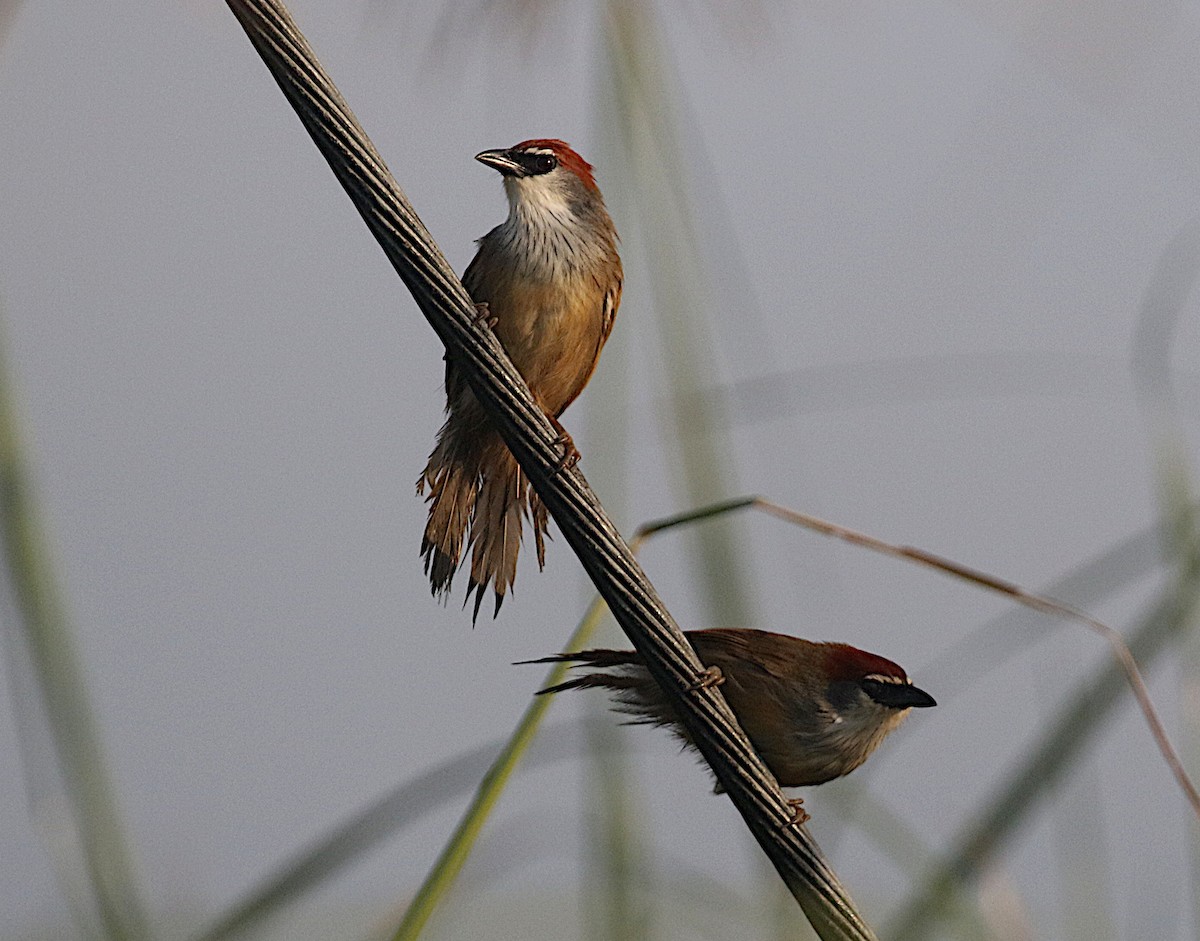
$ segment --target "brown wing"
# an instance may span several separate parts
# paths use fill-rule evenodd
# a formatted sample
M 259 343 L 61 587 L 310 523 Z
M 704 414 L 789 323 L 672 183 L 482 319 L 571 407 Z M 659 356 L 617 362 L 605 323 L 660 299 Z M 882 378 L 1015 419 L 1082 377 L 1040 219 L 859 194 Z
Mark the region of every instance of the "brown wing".
M 605 294 L 603 305 L 601 333 L 598 342 L 596 353 L 597 360 L 603 346 L 611 334 L 621 299 L 623 284 L 623 276 L 619 273 L 614 284 Z
M 623 279 L 622 273 L 618 270 L 618 274 L 613 285 L 604 293 L 601 304 L 600 330 L 597 336 L 595 349 L 590 367 L 556 413 L 558 418 L 578 396 L 586 386 L 595 370 L 602 350 L 612 331 L 622 295 Z
M 811 646 L 811 642 L 787 635 L 747 628 L 716 628 L 686 632 L 686 636 L 705 666 L 717 665 L 727 672 L 744 674 L 747 681 L 772 679 L 777 681 L 790 676 L 790 666 L 801 649 Z
M 804 716 L 794 708 L 799 693 L 795 669 L 798 657 L 812 654 L 815 643 L 791 636 L 749 629 L 713 629 L 688 633 L 688 638 L 704 665 L 720 667 L 725 679 L 720 689 L 759 754 L 785 785 L 802 783 L 790 766 L 794 759 L 795 738 L 813 735 L 820 731 L 822 723 L 818 716 Z M 780 740 L 781 730 L 788 730 L 789 736 Z

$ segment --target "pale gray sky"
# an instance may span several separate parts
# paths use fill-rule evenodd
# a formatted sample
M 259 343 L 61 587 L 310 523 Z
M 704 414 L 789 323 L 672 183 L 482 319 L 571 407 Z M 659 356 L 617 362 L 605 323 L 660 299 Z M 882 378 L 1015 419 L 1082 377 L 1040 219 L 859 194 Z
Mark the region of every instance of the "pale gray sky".
M 291 852 L 402 780 L 510 731 L 542 672 L 508 664 L 558 650 L 584 607 L 585 578 L 561 538 L 550 544 L 546 573 L 524 558 L 514 596 L 495 623 L 432 602 L 417 554 L 425 507 L 412 490 L 441 420 L 441 349 L 223 4 L 24 1 L 0 53 L 0 302 L 40 495 L 98 718 L 152 910 L 197 927 Z M 1139 312 L 1170 242 L 1200 214 L 1199 23 L 1195 6 L 962 3 L 778 5 L 741 36 L 713 22 L 709 5 L 665 1 L 657 8 L 694 125 L 676 167 L 699 190 L 697 216 L 709 228 L 731 223 L 745 268 L 727 258 L 731 233 L 719 236 L 709 332 L 719 344 L 710 393 L 728 395 L 731 486 L 1039 587 L 1152 524 L 1158 508 L 1153 427 L 1137 406 L 1131 369 Z M 624 237 L 628 277 L 622 310 L 595 383 L 565 418 L 584 456 L 581 467 L 627 524 L 687 508 L 659 335 L 632 184 L 602 107 L 599 28 L 584 3 L 567 4 L 531 45 L 506 35 L 501 19 L 464 14 L 451 25 L 457 41 L 431 49 L 432 15 L 414 27 L 383 3 L 295 0 L 292 11 L 442 248 L 461 271 L 477 239 L 506 212 L 498 178 L 471 155 L 533 136 L 562 136 L 593 161 Z M 1001 638 L 980 629 L 1011 607 L 971 588 L 756 518 L 735 529 L 751 573 L 761 627 L 853 643 L 898 660 L 941 705 L 912 718 L 862 773 L 871 793 L 934 848 L 944 848 L 1105 650 L 1081 629 L 1030 617 Z M 1197 830 L 1133 709 L 1126 705 L 1074 779 L 1087 782 L 1036 816 L 1001 862 L 1039 938 L 1065 938 L 1063 865 L 1079 806 L 1110 855 L 1084 878 L 1123 939 L 1195 937 L 1186 854 Z M 664 734 L 630 731 L 654 851 L 743 888 L 760 873 L 735 813 Z M 582 791 L 578 764 L 566 761 L 516 781 L 492 832 L 516 847 L 493 891 L 574 890 Z M 72 924 L 45 845 L 29 819 L 7 672 L 0 687 L 0 935 Z M 316 900 L 371 925 L 422 877 L 462 806 L 457 802 L 356 866 Z M 866 912 L 883 924 L 912 879 L 822 805 L 820 789 L 807 797 L 814 832 Z M 670 536 L 646 551 L 648 572 L 684 627 L 713 626 L 687 539 Z M 1196 452 L 1197 301 L 1188 293 L 1170 351 L 1189 460 Z M 1159 571 L 1093 610 L 1125 630 L 1160 584 Z M 594 417 L 620 388 L 628 395 L 630 443 L 612 455 Z M 1152 671 L 1152 690 L 1177 735 L 1180 695 L 1176 668 Z M 606 492 L 603 469 L 622 464 L 637 480 L 632 493 Z M 559 702 L 557 718 L 583 715 L 582 702 Z

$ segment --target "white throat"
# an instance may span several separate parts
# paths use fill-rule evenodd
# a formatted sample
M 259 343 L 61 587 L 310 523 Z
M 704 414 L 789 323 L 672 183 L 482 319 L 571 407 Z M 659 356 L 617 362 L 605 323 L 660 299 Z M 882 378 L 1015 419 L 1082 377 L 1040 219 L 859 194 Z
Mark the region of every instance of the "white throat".
M 512 247 L 522 246 L 515 256 L 522 258 L 530 274 L 549 280 L 570 277 L 600 261 L 603 243 L 592 236 L 586 224 L 573 212 L 566 186 L 546 176 L 528 178 L 505 177 L 504 183 L 510 209 L 508 219 L 498 228 L 498 235 Z

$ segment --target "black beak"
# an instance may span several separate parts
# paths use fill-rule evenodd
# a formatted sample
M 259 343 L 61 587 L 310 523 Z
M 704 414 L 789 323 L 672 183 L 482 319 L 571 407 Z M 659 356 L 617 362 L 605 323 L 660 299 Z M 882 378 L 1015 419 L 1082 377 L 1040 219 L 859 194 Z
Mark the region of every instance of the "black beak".
M 527 175 L 527 171 L 523 165 L 514 158 L 510 150 L 488 150 L 475 155 L 476 160 L 495 169 L 505 176 L 523 177 Z
M 933 707 L 937 705 L 935 699 L 929 694 L 921 689 L 910 684 L 898 683 L 873 683 L 868 691 L 869 696 L 879 704 L 898 709 Z

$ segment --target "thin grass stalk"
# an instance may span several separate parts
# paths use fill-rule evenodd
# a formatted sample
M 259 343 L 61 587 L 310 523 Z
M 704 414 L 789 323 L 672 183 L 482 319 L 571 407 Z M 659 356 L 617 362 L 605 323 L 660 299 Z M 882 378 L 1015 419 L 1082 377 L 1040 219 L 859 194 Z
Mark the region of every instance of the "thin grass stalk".
M 251 41 L 422 311 L 460 369 L 614 616 L 670 700 L 721 785 L 823 939 L 861 939 L 873 937 L 805 827 L 792 825 L 792 812 L 774 780 L 740 728 L 719 691 L 702 685 L 703 667 L 578 468 L 562 470 L 556 432 L 486 324 L 479 319 L 467 293 L 279 0 L 226 0 Z
M 651 941 L 655 934 L 647 901 L 653 890 L 646 883 L 647 875 L 637 835 L 640 831 L 638 807 L 630 792 L 629 761 L 624 749 L 622 732 L 607 715 L 598 715 L 587 721 L 588 762 L 586 815 L 593 848 L 589 855 L 590 862 L 587 894 L 591 900 L 586 921 L 587 935 L 599 941 L 627 941 L 632 938 Z M 573 645 L 564 649 L 579 650 L 579 646 Z
M 852 824 L 865 837 L 902 873 L 915 873 L 937 862 L 926 835 L 912 829 L 885 803 L 875 798 L 863 778 L 879 774 L 878 765 L 874 764 L 858 770 L 853 779 L 843 779 L 821 790 L 821 811 L 836 814 L 844 825 Z M 960 898 L 952 913 L 956 927 L 962 937 L 976 941 L 994 941 L 975 898 Z
M 1189 775 L 1162 722 L 1154 705 L 1136 658 L 1120 633 L 1077 607 L 1030 591 L 1016 584 L 916 547 L 894 544 L 846 527 L 780 505 L 761 497 L 746 497 L 724 502 L 645 525 L 639 532 L 644 534 L 743 508 L 753 508 L 828 536 L 886 555 L 925 566 L 1008 597 L 1033 610 L 1082 624 L 1107 642 L 1116 664 L 1122 672 L 1164 761 L 1196 816 L 1200 819 L 1200 791 Z
M 586 736 L 584 819 L 586 837 L 583 903 L 585 936 L 596 941 L 623 941 L 636 937 L 649 937 L 652 901 L 657 895 L 649 885 L 639 817 L 622 731 L 613 724 L 604 703 L 591 696 L 584 701 Z M 590 382 L 591 393 L 586 397 L 588 439 L 603 443 L 602 447 L 587 446 L 589 471 L 599 490 L 607 494 L 606 509 L 624 528 L 631 511 L 632 442 L 630 428 L 630 371 L 632 341 L 628 317 L 640 317 L 636 302 L 626 301 L 621 317 L 627 326 L 617 329 L 604 348 L 604 364 Z M 614 121 L 613 82 L 599 81 L 595 122 L 602 166 L 615 167 L 622 165 L 606 131 Z M 614 181 L 605 187 L 607 203 L 614 219 L 619 220 L 627 272 L 631 245 L 637 244 L 630 231 L 635 201 L 629 188 Z M 602 634 L 611 633 L 606 621 Z
M 225 941 L 246 935 L 306 893 L 315 891 L 407 826 L 478 788 L 478 782 L 494 764 L 496 756 L 512 740 L 487 743 L 440 763 L 400 785 L 330 829 L 294 855 L 210 923 L 193 941 Z M 535 751 L 523 758 L 524 766 L 549 764 L 571 754 L 579 739 L 575 724 L 561 724 L 540 730 Z
M 409 905 L 393 937 L 393 941 L 409 941 L 418 937 L 438 904 L 452 886 L 517 765 L 531 745 L 551 704 L 552 696 L 532 697 L 510 738 L 481 781 L 475 795 L 439 856 Z M 569 650 L 587 643 L 601 621 L 605 609 L 602 600 L 596 598 L 567 642 Z M 542 688 L 563 682 L 570 667 L 566 664 L 558 664 L 547 673 Z
M 1127 678 L 1120 664 L 1109 663 L 1073 698 L 996 794 L 953 841 L 947 857 L 927 876 L 925 883 L 896 919 L 895 928 L 886 933 L 894 941 L 920 941 L 928 937 L 958 895 L 986 868 L 1033 812 L 1039 801 L 1051 792 L 1127 692 Z M 1200 554 L 1193 548 L 1172 590 L 1142 618 L 1128 645 L 1138 662 L 1151 664 L 1170 642 L 1178 640 L 1195 618 L 1200 597 Z
M 1200 544 L 1200 530 L 1192 476 L 1184 447 L 1185 438 L 1179 425 L 1175 422 L 1174 433 L 1162 433 L 1158 462 L 1160 501 L 1165 519 L 1170 521 L 1167 527 L 1167 550 L 1171 557 L 1186 560 L 1189 548 Z M 1200 775 L 1200 632 L 1195 621 L 1182 639 L 1178 661 L 1180 677 L 1180 719 L 1184 765 L 1194 774 Z M 1187 827 L 1188 863 L 1194 877 L 1189 881 L 1193 912 L 1200 913 L 1200 831 L 1195 827 Z M 1200 916 L 1194 920 L 1194 934 L 1200 938 Z
M 709 318 L 713 303 L 711 285 L 701 246 L 702 241 L 691 207 L 688 162 L 678 158 L 686 152 L 678 125 L 681 118 L 678 87 L 651 3 L 610 0 L 603 12 L 608 66 L 617 120 L 612 124 L 624 153 L 620 164 L 632 171 L 637 213 L 648 269 L 654 275 L 650 283 L 668 385 L 667 396 L 673 415 L 687 504 L 699 505 L 736 490 L 736 456 L 722 399 L 703 395 L 716 372 Z M 732 523 L 723 523 L 694 541 L 701 574 L 699 582 L 715 624 L 742 624 L 757 621 L 744 567 L 745 553 L 738 549 Z
M 1114 909 L 1115 900 L 1109 892 L 1097 891 L 1097 887 L 1113 885 L 1110 849 L 1103 814 L 1096 811 L 1103 806 L 1102 777 L 1095 755 L 1080 757 L 1070 783 L 1061 788 L 1059 799 L 1055 801 L 1052 828 L 1059 904 L 1064 941 L 1116 941 L 1117 914 Z M 1053 679 L 1048 666 L 1043 672 L 1047 686 Z
M 1184 759 L 1193 774 L 1200 775 L 1200 633 L 1192 629 L 1185 642 L 1180 657 L 1180 704 L 1181 724 L 1183 728 Z M 1188 882 L 1192 912 L 1200 912 L 1200 838 L 1190 828 L 1187 845 L 1189 866 L 1192 876 Z M 1200 917 L 1195 917 L 1192 936 L 1200 940 Z
M 62 602 L 31 486 L 4 355 L 0 348 L 0 529 L 5 565 L 16 608 L 16 620 L 5 619 L 4 631 L 11 656 L 5 657 L 13 676 L 12 689 L 30 692 L 37 702 L 17 701 L 14 706 L 33 819 L 42 830 L 66 892 L 89 935 L 96 931 L 112 941 L 143 941 L 150 937 L 149 920 L 142 905 L 132 858 Z M 65 796 L 65 812 L 56 792 L 60 787 Z M 43 756 L 47 750 L 54 756 L 48 763 Z
M 1197 616 L 1197 603 L 1200 599 L 1200 540 L 1194 536 L 1194 525 L 1184 525 L 1195 517 L 1189 491 L 1177 488 L 1175 504 L 1179 511 L 1169 517 L 1168 530 L 1180 560 L 1174 594 L 1155 610 L 1129 644 L 1113 629 L 1076 608 L 915 547 L 897 545 L 790 509 L 759 497 L 737 498 L 644 524 L 637 533 L 638 540 L 680 526 L 743 509 L 757 509 L 812 530 L 884 554 L 926 566 L 1008 596 L 1032 609 L 1083 623 L 1108 641 L 1115 657 L 1096 685 L 1079 698 L 1080 707 L 1068 709 L 1054 732 L 1014 778 L 1011 787 L 992 806 L 984 824 L 968 831 L 961 844 L 964 848 L 930 880 L 941 887 L 929 890 L 929 897 L 937 900 L 918 912 L 916 902 L 910 912 L 914 917 L 902 921 L 902 938 L 920 938 L 929 929 L 934 908 L 941 919 L 957 905 L 956 879 L 966 880 L 962 870 L 970 863 L 975 874 L 984 867 L 983 850 L 1007 836 L 1016 823 L 1018 810 L 1031 810 L 1040 783 L 1050 788 L 1082 745 L 1073 740 L 1077 723 L 1097 721 L 1096 701 L 1107 709 L 1116 698 L 1111 686 L 1123 683 L 1132 691 L 1166 764 L 1195 814 L 1197 810 L 1198 792 L 1164 728 L 1149 695 L 1138 662 L 1157 653 L 1166 636 L 1190 634 L 1189 621 Z
M 1200 272 L 1200 214 L 1189 219 L 1176 233 L 1161 255 L 1144 292 L 1133 339 L 1130 369 L 1138 394 L 1139 404 L 1156 441 L 1161 515 L 1167 522 L 1166 542 L 1169 552 L 1185 561 L 1200 536 L 1192 495 L 1193 488 L 1186 444 L 1187 422 L 1172 363 L 1177 334 L 1187 312 Z M 1186 765 L 1200 775 L 1200 635 L 1192 629 L 1182 643 L 1179 660 L 1182 723 Z M 1200 831 L 1190 826 L 1188 835 L 1193 911 L 1200 911 Z M 1196 920 L 1195 931 L 1200 938 L 1200 920 Z

